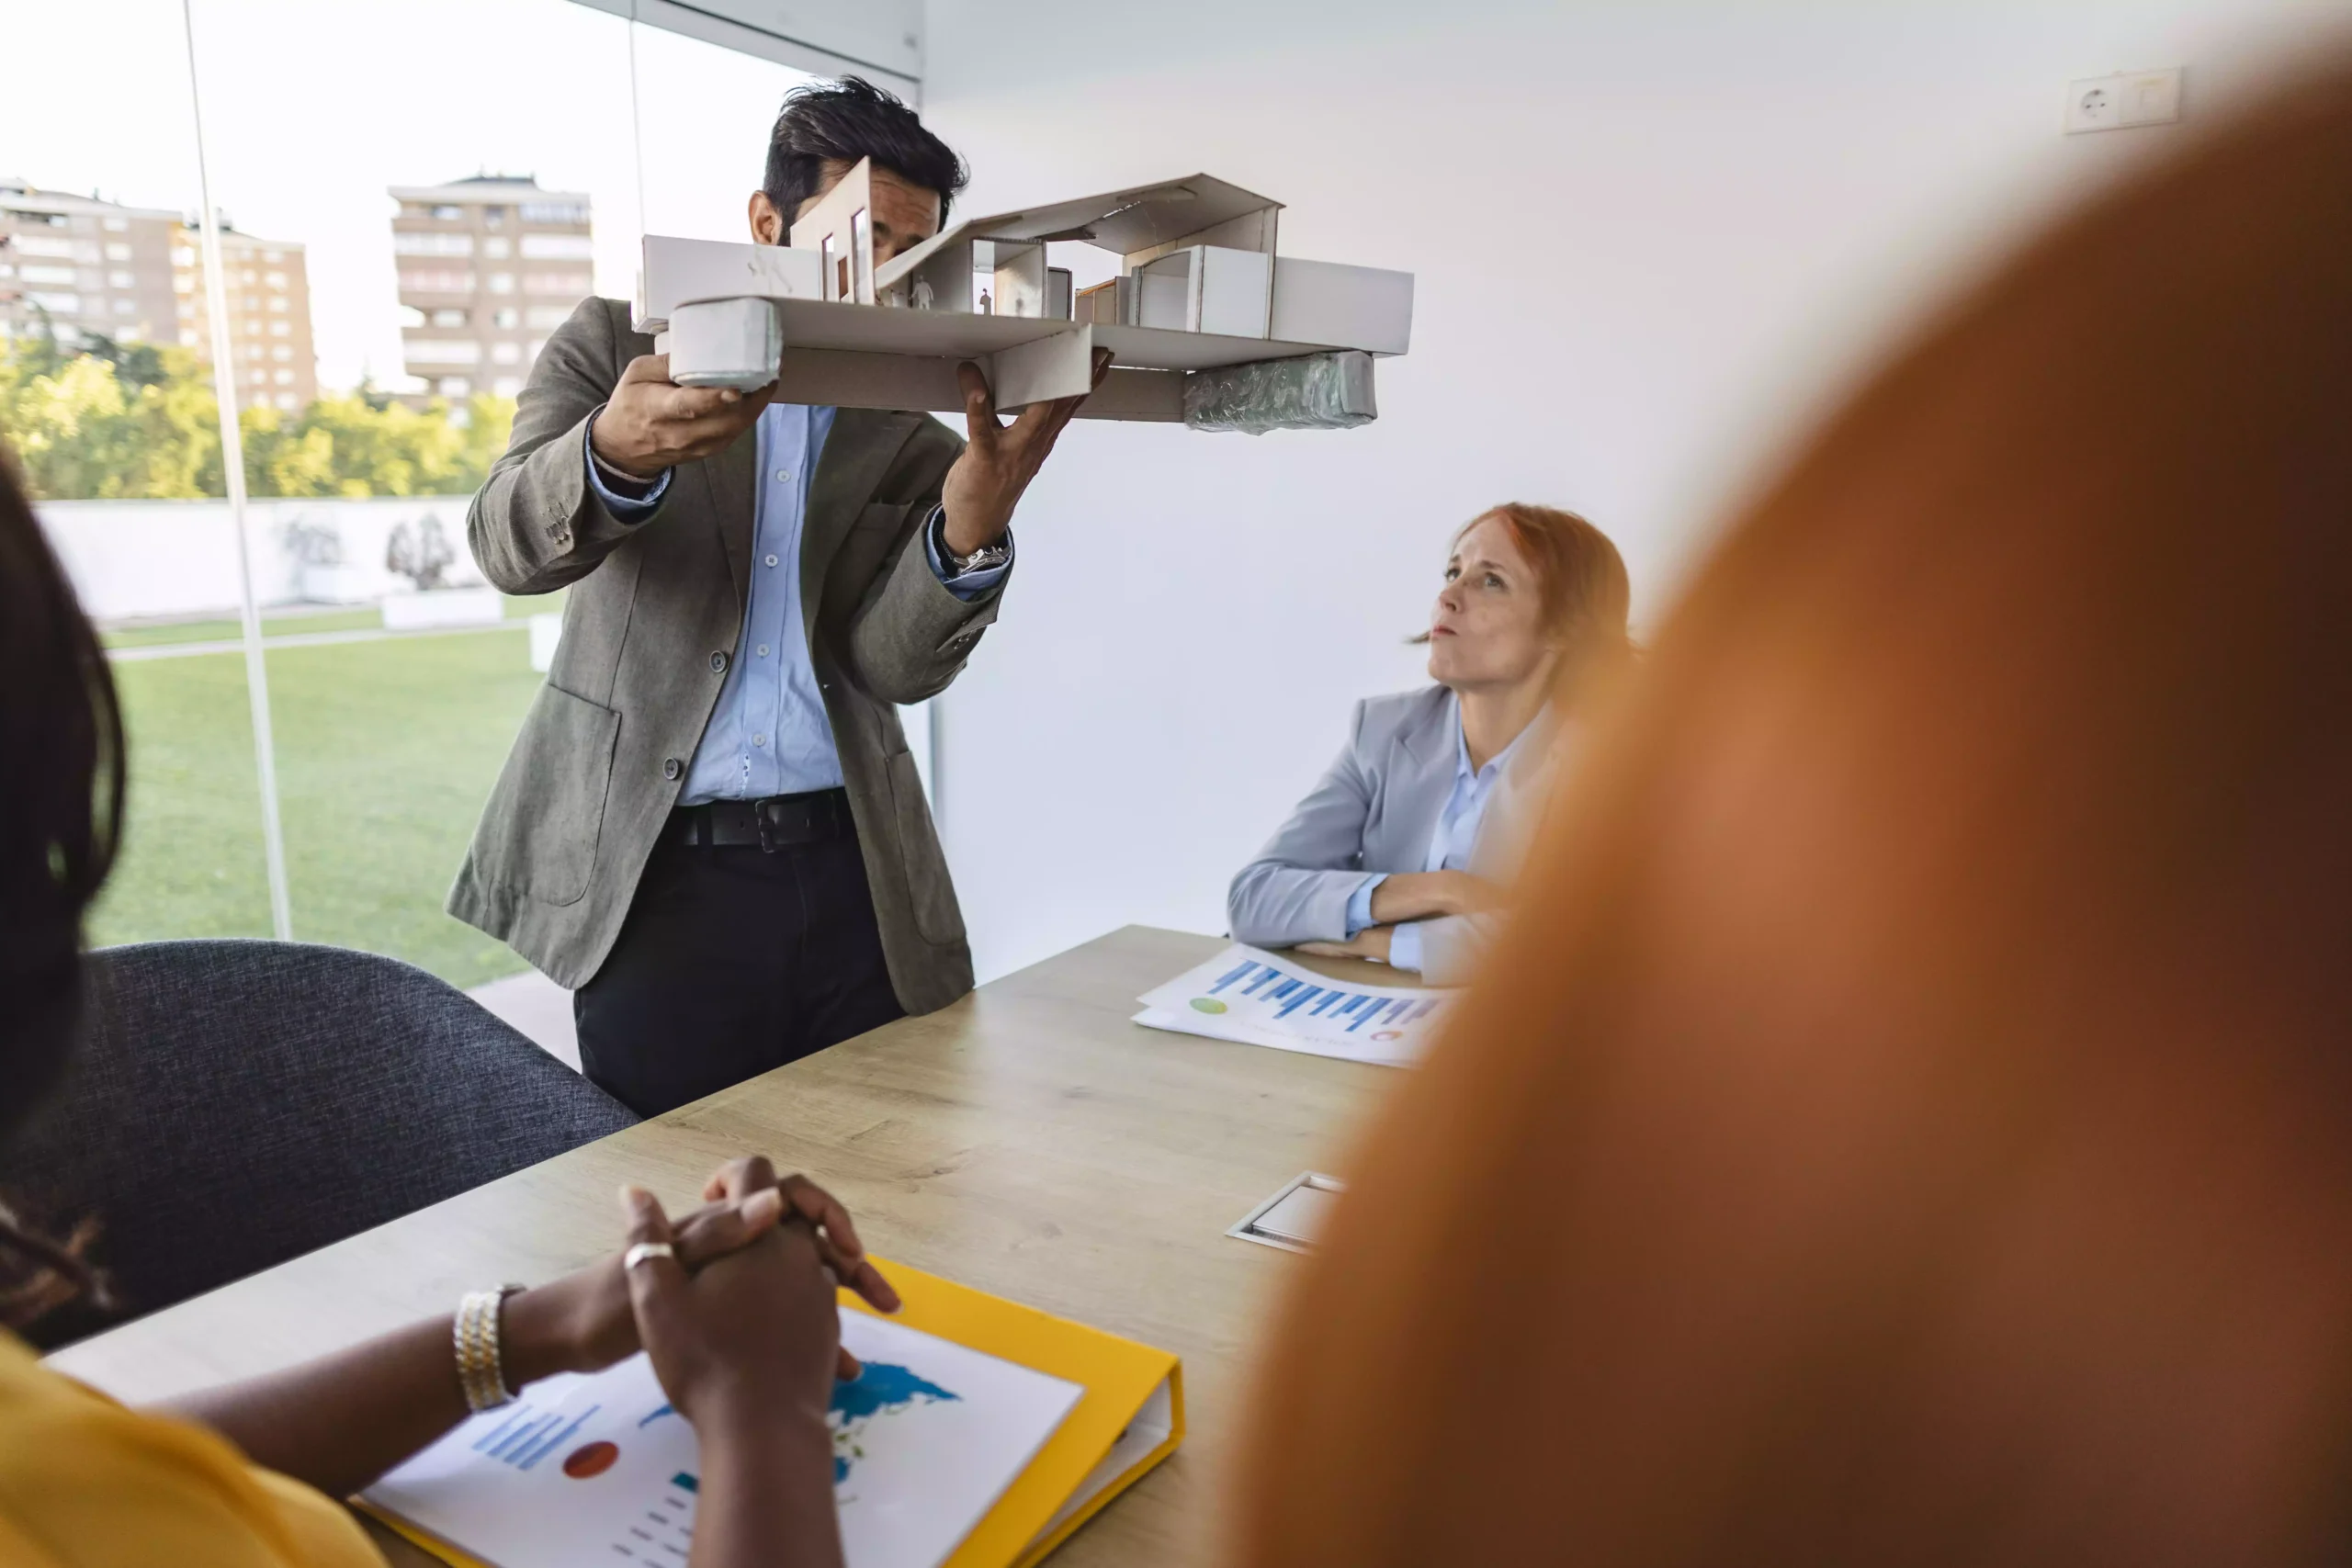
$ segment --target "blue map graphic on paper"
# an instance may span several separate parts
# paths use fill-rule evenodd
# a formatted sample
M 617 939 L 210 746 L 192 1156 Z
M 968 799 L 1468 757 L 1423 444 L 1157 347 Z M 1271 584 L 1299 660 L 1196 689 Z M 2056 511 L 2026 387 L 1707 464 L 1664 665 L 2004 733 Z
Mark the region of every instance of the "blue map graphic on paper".
M 835 1445 L 835 1484 L 848 1481 L 855 1461 L 865 1456 L 858 1441 L 872 1420 L 892 1416 L 921 1404 L 960 1400 L 959 1395 L 923 1378 L 903 1366 L 868 1360 L 857 1379 L 835 1383 L 829 1414 Z
M 901 1365 L 868 1361 L 857 1380 L 836 1382 L 829 1411 L 835 1446 L 835 1484 L 847 1481 L 855 1459 L 864 1457 L 857 1441 L 872 1418 L 890 1416 L 921 1404 L 961 1400 L 959 1395 L 922 1378 Z M 639 1428 L 675 1412 L 673 1406 L 666 1403 L 636 1423 Z

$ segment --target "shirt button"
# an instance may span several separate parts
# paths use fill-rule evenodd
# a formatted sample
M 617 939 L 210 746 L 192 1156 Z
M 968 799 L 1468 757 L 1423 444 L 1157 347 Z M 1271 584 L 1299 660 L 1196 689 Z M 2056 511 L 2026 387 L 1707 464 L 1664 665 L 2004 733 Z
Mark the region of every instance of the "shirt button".
M 769 649 L 767 645 L 763 644 L 757 646 L 756 651 L 758 656 L 763 658 L 768 655 Z
M 767 567 L 774 568 L 778 564 L 778 558 L 774 554 L 770 554 L 764 557 L 764 563 Z
M 792 479 L 792 473 L 787 469 L 779 468 L 775 473 L 775 481 L 780 484 L 788 484 Z
M 714 651 L 710 656 L 710 668 L 714 672 L 724 673 L 728 665 L 728 655 L 723 651 Z
M 763 747 L 765 742 L 765 737 L 763 735 L 755 735 L 754 739 L 754 745 L 758 747 Z
M 683 770 L 683 763 L 677 758 L 669 758 L 664 760 L 662 765 L 662 773 L 665 780 L 675 781 L 681 776 Z

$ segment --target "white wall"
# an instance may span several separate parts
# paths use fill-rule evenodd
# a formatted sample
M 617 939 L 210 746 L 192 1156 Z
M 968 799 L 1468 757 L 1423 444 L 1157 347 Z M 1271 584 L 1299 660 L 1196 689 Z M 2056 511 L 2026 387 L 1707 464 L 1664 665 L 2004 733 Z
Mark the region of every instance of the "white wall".
M 2352 6 L 2278 0 L 1885 0 L 1407 5 L 1391 0 L 1194 0 L 1177 9 L 1060 0 L 932 0 L 925 116 L 973 162 L 976 212 L 1203 169 L 1284 200 L 1283 251 L 1418 273 L 1414 352 L 1381 367 L 1379 423 L 1356 433 L 1206 436 L 1176 428 L 1080 424 L 1066 436 L 1019 513 L 1020 566 L 1001 621 L 942 706 L 946 832 L 983 978 L 1131 919 L 1221 931 L 1223 886 L 1335 751 L 1353 697 L 1417 683 L 1418 661 L 1397 640 L 1422 624 L 1449 529 L 1491 502 L 1514 498 L 1581 508 L 1618 539 L 1635 579 L 1637 616 L 1653 619 L 1759 463 L 1882 350 L 1886 333 L 2058 199 L 2177 136 L 2167 130 L 2064 139 L 2057 131 L 2067 81 L 2110 71 L 2187 64 L 2192 122 L 2244 93 L 2288 46 L 2344 22 Z

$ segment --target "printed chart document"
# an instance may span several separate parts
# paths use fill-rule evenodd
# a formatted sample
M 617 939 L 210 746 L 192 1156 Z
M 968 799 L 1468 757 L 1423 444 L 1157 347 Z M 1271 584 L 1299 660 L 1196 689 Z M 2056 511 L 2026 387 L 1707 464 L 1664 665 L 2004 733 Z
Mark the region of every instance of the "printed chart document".
M 1221 954 L 1140 997 L 1144 1009 L 1132 1021 L 1152 1028 L 1396 1066 L 1412 1065 L 1453 1006 L 1455 992 L 1431 988 L 1351 985 L 1329 979 L 1274 953 L 1235 943 Z
M 905 1303 L 898 1316 L 883 1319 L 842 1294 L 842 1340 L 864 1364 L 858 1379 L 837 1385 L 831 1406 L 835 1499 L 850 1568 L 996 1568 L 1035 1563 L 1182 1442 L 1182 1371 L 1175 1356 L 877 1258 Z M 687 1559 L 699 1491 L 698 1445 L 641 1354 L 595 1374 L 555 1376 L 526 1387 L 513 1404 L 473 1417 L 368 1490 L 360 1505 L 419 1545 L 454 1563 L 514 1568 L 681 1564 Z
M 642 1353 L 600 1373 L 546 1379 L 512 1404 L 476 1416 L 368 1490 L 366 1501 L 498 1568 L 566 1568 L 583 1563 L 681 1564 L 692 1534 L 698 1483 L 697 1447 L 693 1430 L 670 1406 Z M 836 1493 L 845 1558 L 852 1568 L 936 1568 L 971 1531 L 1080 1399 L 1080 1386 L 866 1314 L 842 1311 L 842 1340 L 865 1365 L 859 1379 L 837 1385 L 831 1410 Z

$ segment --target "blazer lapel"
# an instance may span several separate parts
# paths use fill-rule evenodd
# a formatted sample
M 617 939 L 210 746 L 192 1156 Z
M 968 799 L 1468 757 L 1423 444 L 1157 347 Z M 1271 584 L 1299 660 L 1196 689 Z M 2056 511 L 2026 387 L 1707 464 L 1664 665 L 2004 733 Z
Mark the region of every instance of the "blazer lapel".
M 1366 843 L 1367 866 L 1390 866 L 1416 872 L 1422 869 L 1439 815 L 1452 789 L 1457 761 L 1453 731 L 1459 721 L 1454 699 L 1448 694 L 1398 729 L 1391 742 L 1385 798 L 1374 841 Z
M 801 548 L 801 589 L 806 624 L 814 627 L 830 562 L 920 419 L 926 415 L 875 410 L 842 408 L 838 410 L 817 466 L 804 521 Z
M 701 465 L 711 493 L 712 509 L 733 583 L 740 619 L 748 605 L 751 556 L 755 534 L 755 473 L 759 439 L 757 423 L 717 456 Z

